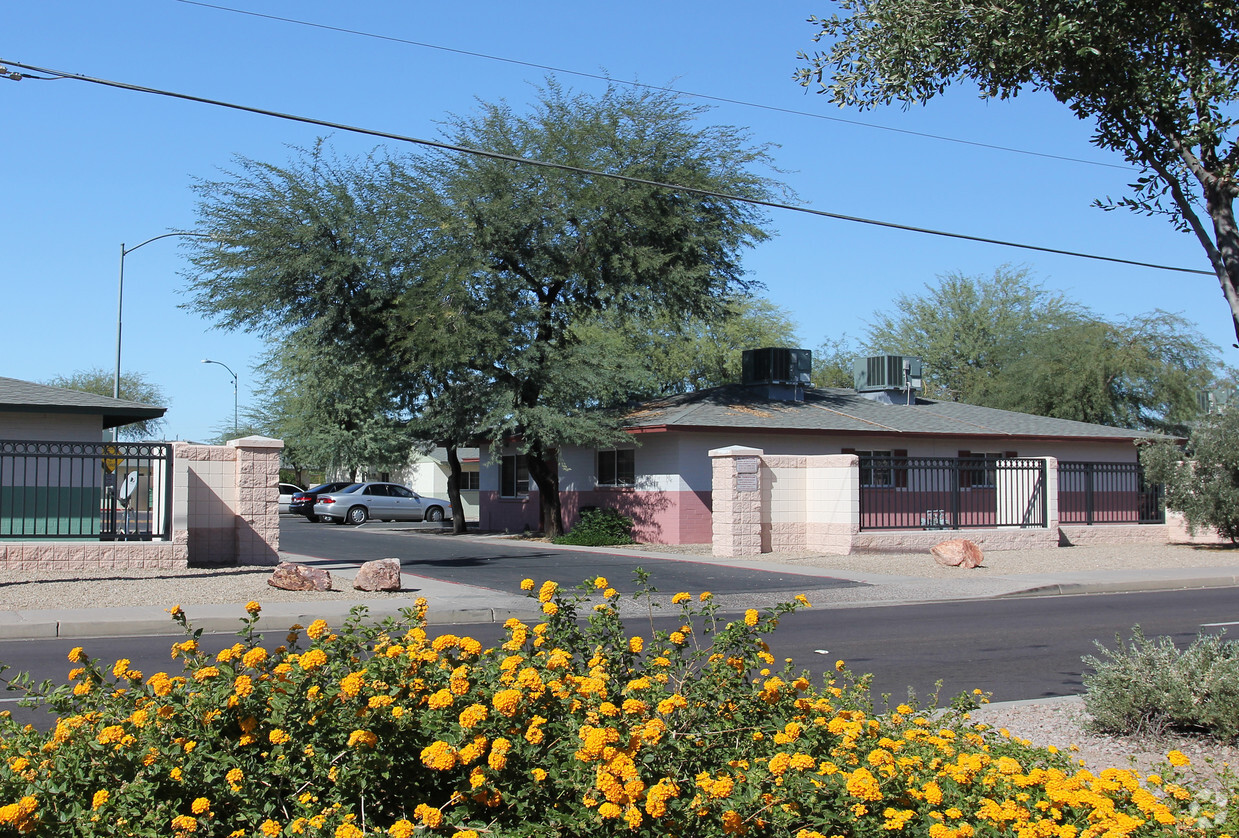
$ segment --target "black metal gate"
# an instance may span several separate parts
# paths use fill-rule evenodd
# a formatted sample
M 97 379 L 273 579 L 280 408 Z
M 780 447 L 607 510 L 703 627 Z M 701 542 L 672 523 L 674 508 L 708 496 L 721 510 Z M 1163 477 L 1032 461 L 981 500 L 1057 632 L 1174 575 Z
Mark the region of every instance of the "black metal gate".
M 1047 525 L 1046 464 L 1043 459 L 1019 458 L 933 458 L 861 456 L 859 464 L 860 484 L 860 529 L 945 529 L 1005 527 L 1042 528 Z
M 171 446 L 164 443 L 102 443 L 19 441 L 0 441 L 0 538 L 33 539 L 169 540 L 171 532 L 172 463 Z

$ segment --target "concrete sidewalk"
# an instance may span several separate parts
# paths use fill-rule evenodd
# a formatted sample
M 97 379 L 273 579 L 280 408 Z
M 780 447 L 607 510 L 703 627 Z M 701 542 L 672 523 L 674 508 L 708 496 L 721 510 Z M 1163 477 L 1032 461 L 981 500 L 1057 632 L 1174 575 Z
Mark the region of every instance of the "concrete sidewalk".
M 1134 568 L 994 574 L 983 577 L 967 576 L 901 575 L 779 561 L 773 555 L 747 559 L 719 559 L 703 554 L 641 550 L 632 555 L 659 561 L 691 561 L 830 579 L 833 584 L 816 590 L 809 581 L 804 592 L 817 608 L 844 608 L 1017 596 L 1048 596 L 1226 587 L 1239 587 L 1239 566 L 1203 566 L 1164 568 Z M 540 615 L 530 598 L 469 585 L 445 582 L 405 573 L 405 598 L 369 599 L 360 591 L 356 599 L 313 600 L 263 603 L 262 624 L 267 630 L 282 630 L 295 623 L 306 625 L 319 617 L 339 626 L 354 606 L 366 606 L 371 621 L 397 615 L 419 595 L 429 600 L 428 622 L 433 625 L 506 621 L 510 616 L 535 621 Z M 0 611 L 0 639 L 117 637 L 139 635 L 176 635 L 180 633 L 163 606 Z M 245 603 L 186 606 L 192 624 L 209 632 L 235 633 L 246 614 Z M 789 593 L 732 594 L 715 597 L 723 611 L 738 611 L 748 607 L 762 607 L 792 598 Z M 332 563 L 284 553 L 286 561 L 303 561 L 330 571 L 335 579 L 352 580 L 358 565 L 345 562 Z M 840 588 L 833 580 L 845 579 L 858 584 Z M 539 544 L 539 549 L 556 549 L 554 545 Z M 592 548 L 612 552 L 615 548 Z

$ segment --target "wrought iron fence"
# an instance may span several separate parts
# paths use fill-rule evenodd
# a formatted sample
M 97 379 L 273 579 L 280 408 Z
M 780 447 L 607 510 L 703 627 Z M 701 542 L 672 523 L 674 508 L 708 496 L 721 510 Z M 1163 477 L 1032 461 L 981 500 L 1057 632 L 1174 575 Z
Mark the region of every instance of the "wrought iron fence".
M 992 527 L 1038 528 L 1047 526 L 1046 465 L 1043 459 L 1011 458 L 934 458 L 861 456 L 859 464 L 860 480 L 860 529 L 950 529 Z
M 1063 524 L 1086 524 L 1123 523 L 1154 524 L 1166 522 L 1161 484 L 1149 484 L 1145 479 L 1142 467 L 1137 463 L 1059 462 L 1059 517 Z
M 18 441 L 0 441 L 0 538 L 35 539 L 169 540 L 171 531 L 171 445 L 159 443 L 89 443 Z

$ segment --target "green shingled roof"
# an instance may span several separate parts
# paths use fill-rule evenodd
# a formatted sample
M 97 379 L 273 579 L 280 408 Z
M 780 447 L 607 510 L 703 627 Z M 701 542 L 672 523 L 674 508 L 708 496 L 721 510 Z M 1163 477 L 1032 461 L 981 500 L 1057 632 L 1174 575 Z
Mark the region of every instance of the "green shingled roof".
M 1164 439 L 1168 437 L 1155 433 L 1040 416 L 952 402 L 917 399 L 914 404 L 890 404 L 868 399 L 849 389 L 806 389 L 802 403 L 771 398 L 764 386 L 729 385 L 671 397 L 637 406 L 626 414 L 625 425 L 632 430 L 744 429 L 775 432 L 818 432 L 851 435 L 885 435 L 1102 440 Z
M 105 429 L 163 416 L 167 408 L 103 396 L 66 388 L 54 387 L 0 376 L 0 412 L 26 412 L 101 415 Z

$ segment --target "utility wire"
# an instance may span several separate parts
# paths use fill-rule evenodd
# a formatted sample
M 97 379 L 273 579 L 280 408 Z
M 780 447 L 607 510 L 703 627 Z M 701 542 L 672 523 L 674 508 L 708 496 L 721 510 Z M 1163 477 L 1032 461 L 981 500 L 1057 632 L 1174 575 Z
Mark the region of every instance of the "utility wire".
M 6 76 L 5 65 L 48 75 L 58 79 L 75 80 L 125 90 L 184 100 L 306 124 L 423 146 L 440 150 L 483 157 L 515 164 L 533 166 L 602 178 L 793 212 L 911 232 L 1086 259 L 1176 272 L 1213 276 L 1213 272 L 1060 249 L 919 227 L 808 208 L 801 206 L 706 190 L 684 185 L 652 180 L 528 158 L 430 140 L 232 103 L 181 93 L 70 73 L 7 60 L 0 58 L 0 76 Z M 30 78 L 48 80 L 9 72 L 7 78 Z
M 483 53 L 298 19 L 262 13 L 193 0 L 176 0 L 185 4 L 280 22 L 440 51 L 568 75 L 597 80 L 661 92 L 667 92 L 704 100 L 753 108 L 919 137 L 982 148 L 1043 158 L 1130 171 L 1130 166 L 1047 153 L 886 126 L 867 122 L 757 103 L 725 97 L 612 78 L 606 75 L 573 70 Z

